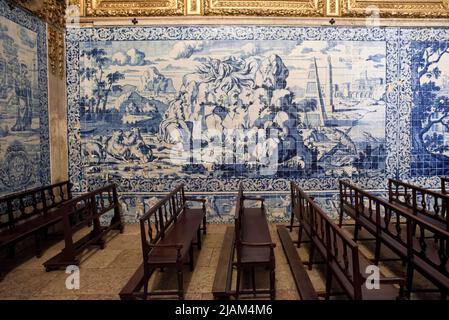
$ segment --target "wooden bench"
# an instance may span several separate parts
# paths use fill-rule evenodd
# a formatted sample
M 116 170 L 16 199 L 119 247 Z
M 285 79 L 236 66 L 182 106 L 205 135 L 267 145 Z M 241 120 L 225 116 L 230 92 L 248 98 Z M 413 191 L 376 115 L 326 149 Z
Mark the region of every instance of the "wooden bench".
M 225 232 L 224 239 L 221 249 L 216 272 L 212 289 L 214 299 L 221 300 L 229 299 L 233 294 L 231 286 L 232 284 L 232 270 L 234 253 L 235 237 L 235 231 L 233 226 L 227 227 Z
M 325 298 L 329 299 L 332 294 L 332 281 L 335 279 L 343 291 L 350 299 L 359 300 L 365 300 L 380 299 L 382 300 L 403 298 L 403 291 L 404 279 L 395 277 L 385 277 L 381 272 L 379 282 L 381 288 L 369 290 L 365 284 L 367 279 L 365 275 L 366 268 L 372 264 L 359 250 L 358 245 L 347 235 L 346 231 L 342 229 L 331 220 L 328 215 L 306 194 L 301 189 L 298 195 L 301 206 L 301 223 L 305 232 L 311 240 L 311 244 L 309 254 L 309 269 L 312 265 L 316 248 L 326 261 L 326 287 Z M 394 285 L 399 285 L 399 290 Z
M 441 192 L 444 194 L 448 194 L 449 192 L 447 185 L 449 184 L 449 177 L 442 177 L 440 178 L 441 184 Z
M 103 249 L 105 245 L 104 237 L 112 230 L 118 230 L 122 233 L 124 227 L 121 218 L 121 210 L 115 184 L 111 184 L 78 197 L 71 199 L 58 208 L 58 214 L 62 217 L 65 247 L 61 252 L 44 263 L 45 271 L 50 271 L 66 267 L 69 265 L 79 265 L 80 257 L 84 250 L 91 246 L 98 246 Z M 91 231 L 80 239 L 75 241 L 74 237 L 77 232 L 86 227 L 92 228 Z M 108 225 L 102 225 L 100 219 L 112 211 L 114 212 Z
M 298 292 L 302 300 L 318 300 L 318 296 L 303 264 L 289 235 L 288 231 L 286 227 L 282 225 L 278 225 L 277 230 L 279 237 L 291 271 L 293 275 Z
M 9 248 L 9 257 L 14 258 L 14 249 L 16 243 L 30 236 L 34 235 L 35 239 L 36 252 L 36 256 L 40 257 L 42 253 L 40 242 L 41 233 L 46 235 L 49 227 L 61 221 L 61 216 L 56 208 L 72 198 L 71 189 L 71 182 L 65 181 L 58 183 L 23 191 L 4 196 L 0 198 L 0 249 Z M 2 276 L 0 269 L 0 279 Z
M 235 249 L 237 258 L 234 264 L 237 269 L 237 273 L 235 297 L 239 299 L 240 294 L 269 294 L 271 299 L 275 299 L 275 261 L 274 252 L 275 244 L 272 242 L 268 225 L 265 207 L 263 198 L 244 196 L 243 191 L 242 184 L 240 184 L 236 201 L 235 224 Z M 255 267 L 263 267 L 269 269 L 270 281 L 269 289 L 256 289 L 255 272 Z M 244 290 L 241 289 L 241 280 L 244 268 L 250 268 L 252 277 L 252 291 Z M 251 208 L 245 207 L 245 200 L 259 201 L 261 204 L 260 208 Z
M 188 260 L 190 265 L 190 269 L 193 270 L 193 244 L 196 244 L 201 250 L 201 229 L 206 234 L 206 218 L 205 199 L 198 199 L 185 196 L 184 185 L 180 185 L 163 199 L 154 206 L 140 218 L 141 235 L 143 256 L 144 277 L 143 282 L 143 298 L 154 295 L 167 295 L 174 294 L 178 295 L 179 299 L 184 299 L 183 274 L 183 264 Z M 155 268 L 164 268 L 167 267 L 173 267 L 177 269 L 178 285 L 178 290 L 174 291 L 172 290 L 152 292 L 148 292 L 148 283 L 152 273 Z M 186 205 L 188 201 L 201 202 L 202 208 L 190 208 Z M 196 237 L 196 243 L 194 241 Z
M 389 179 L 388 184 L 388 189 L 389 201 L 404 207 L 411 213 L 443 229 L 449 230 L 449 195 L 444 193 L 425 189 L 418 186 L 397 180 Z
M 413 273 L 415 269 L 436 286 L 444 299 L 449 289 L 449 266 L 448 262 L 449 242 L 449 232 L 409 212 L 404 207 L 375 196 L 345 181 L 340 181 L 340 224 L 342 220 L 342 215 L 347 214 L 355 220 L 354 238 L 356 241 L 359 226 L 364 228 L 376 238 L 374 263 L 377 264 L 380 259 L 381 245 L 385 245 L 396 254 L 407 264 L 406 276 L 407 280 L 407 297 L 413 290 Z

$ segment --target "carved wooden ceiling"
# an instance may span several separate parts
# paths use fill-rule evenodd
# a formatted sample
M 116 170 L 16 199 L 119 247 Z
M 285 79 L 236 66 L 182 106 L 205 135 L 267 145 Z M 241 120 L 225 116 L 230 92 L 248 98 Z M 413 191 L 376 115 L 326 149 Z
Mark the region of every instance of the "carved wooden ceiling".
M 82 16 L 87 17 L 165 16 L 201 15 L 210 16 L 228 16 L 232 15 L 255 16 L 287 16 L 310 17 L 360 17 L 378 13 L 380 17 L 401 17 L 416 18 L 449 17 L 449 0 L 325 0 L 192 0 L 69 0 L 69 4 L 78 6 Z

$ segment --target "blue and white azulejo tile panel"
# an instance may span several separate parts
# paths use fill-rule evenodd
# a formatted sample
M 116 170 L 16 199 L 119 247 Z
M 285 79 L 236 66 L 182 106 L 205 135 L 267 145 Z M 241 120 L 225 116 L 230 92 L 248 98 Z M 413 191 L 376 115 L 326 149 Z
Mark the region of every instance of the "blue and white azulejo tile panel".
M 241 26 L 178 26 L 174 27 L 127 27 L 68 29 L 67 34 L 67 59 L 69 122 L 70 177 L 78 193 L 110 181 L 116 182 L 123 197 L 136 208 L 152 197 L 160 195 L 184 181 L 188 191 L 196 194 L 207 193 L 218 220 L 227 220 L 221 214 L 232 211 L 232 193 L 242 181 L 247 190 L 273 197 L 273 208 L 283 208 L 284 213 L 269 213 L 274 217 L 287 217 L 289 181 L 294 180 L 307 190 L 320 193 L 328 210 L 335 212 L 335 196 L 340 178 L 348 178 L 370 190 L 384 190 L 388 177 L 427 182 L 436 188 L 436 176 L 448 172 L 446 133 L 447 129 L 445 91 L 449 85 L 447 31 L 443 29 Z M 441 54 L 441 60 L 426 67 L 422 59 L 435 59 L 435 54 Z
M 47 64 L 46 31 L 45 24 L 36 17 L 18 8 L 8 5 L 5 1 L 1 0 L 0 5 L 0 195 L 50 183 L 50 170 L 47 95 Z

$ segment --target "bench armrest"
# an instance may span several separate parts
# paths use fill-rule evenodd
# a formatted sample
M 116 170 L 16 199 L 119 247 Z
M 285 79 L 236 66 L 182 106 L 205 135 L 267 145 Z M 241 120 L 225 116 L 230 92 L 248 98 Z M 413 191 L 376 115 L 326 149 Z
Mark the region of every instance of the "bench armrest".
M 256 243 L 242 242 L 240 243 L 244 246 L 257 247 L 266 247 L 275 248 L 277 244 L 269 242 L 263 243 Z
M 185 200 L 188 201 L 197 202 L 206 203 L 206 199 L 201 198 L 185 197 Z
M 259 201 L 264 202 L 265 200 L 264 198 L 260 197 L 245 196 L 244 195 L 243 200 L 248 200 Z

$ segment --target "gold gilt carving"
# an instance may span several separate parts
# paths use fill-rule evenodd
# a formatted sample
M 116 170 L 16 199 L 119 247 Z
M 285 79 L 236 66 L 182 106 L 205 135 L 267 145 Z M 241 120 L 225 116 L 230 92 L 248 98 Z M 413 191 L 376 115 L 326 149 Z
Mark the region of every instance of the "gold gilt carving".
M 378 10 L 380 17 L 396 17 L 419 18 L 428 18 L 449 17 L 449 0 L 369 0 L 343 0 L 343 5 L 342 16 L 361 17 L 367 16 L 367 12 L 374 9 Z
M 204 15 L 248 15 L 271 16 L 324 16 L 324 0 L 284 0 L 278 1 L 256 0 L 243 1 L 235 0 L 202 0 Z
M 368 17 L 373 10 L 381 17 L 433 18 L 440 17 L 449 17 L 449 0 L 244 0 L 136 0 L 68 0 L 69 5 L 78 5 L 82 16 L 94 17 L 161 16 L 200 15 L 216 16 L 220 15 L 233 16 L 243 15 L 248 16 L 297 16 L 324 17 L 328 16 L 339 17 Z M 32 2 L 38 0 L 18 0 L 24 2 Z
M 65 17 L 65 12 L 66 4 L 64 0 L 17 0 L 16 3 L 32 12 L 48 24 L 48 52 L 50 71 L 61 78 L 63 78 L 64 72 L 64 39 Z
M 86 16 L 94 17 L 99 16 L 108 16 L 112 17 L 123 16 L 159 16 L 180 15 L 184 15 L 184 0 L 143 0 L 137 1 L 121 0 L 83 0 L 85 8 Z
M 61 78 L 63 78 L 64 68 L 64 32 L 49 25 L 48 30 L 48 54 L 50 70 L 53 74 L 57 75 Z

